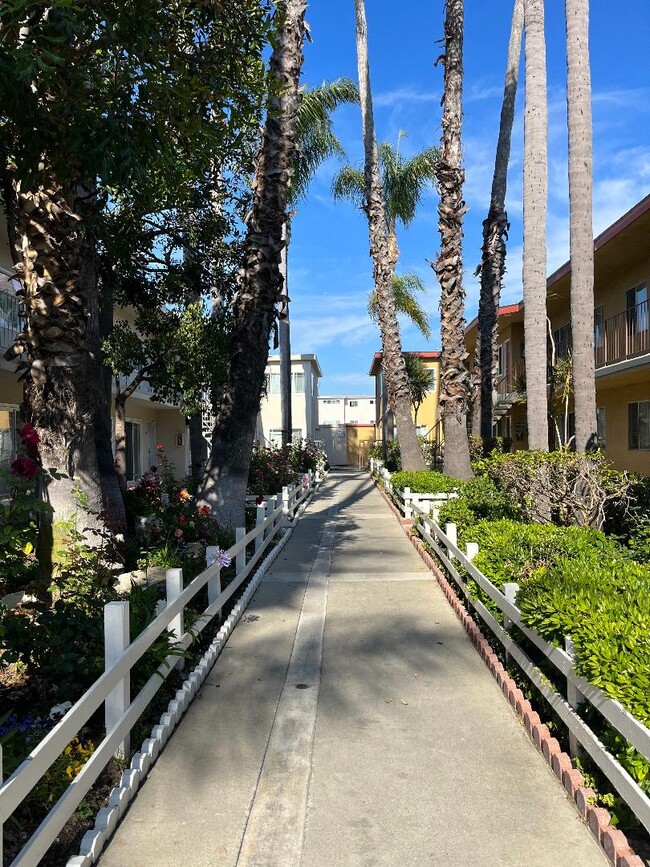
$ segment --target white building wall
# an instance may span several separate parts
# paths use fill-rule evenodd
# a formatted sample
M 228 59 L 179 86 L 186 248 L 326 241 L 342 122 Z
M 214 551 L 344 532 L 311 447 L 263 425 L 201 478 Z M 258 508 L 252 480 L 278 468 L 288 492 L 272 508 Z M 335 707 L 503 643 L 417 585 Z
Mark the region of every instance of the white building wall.
M 347 396 L 325 395 L 318 398 L 318 425 L 353 424 L 375 424 L 375 396 Z
M 291 357 L 292 389 L 292 418 L 293 436 L 314 439 L 318 420 L 318 380 L 322 374 L 316 355 L 296 355 Z M 280 444 L 282 427 L 281 404 L 279 377 L 279 356 L 270 356 L 266 367 L 267 385 L 266 394 L 262 399 L 257 426 L 257 440 L 266 446 Z

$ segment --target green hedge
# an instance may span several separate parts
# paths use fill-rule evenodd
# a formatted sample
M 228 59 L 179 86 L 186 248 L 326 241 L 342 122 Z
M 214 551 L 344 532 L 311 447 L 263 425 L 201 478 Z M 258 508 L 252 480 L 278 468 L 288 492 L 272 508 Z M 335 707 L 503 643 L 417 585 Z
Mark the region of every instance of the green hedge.
M 392 485 L 396 488 L 402 490 L 407 487 L 414 493 L 446 493 L 454 491 L 458 489 L 462 483 L 439 472 L 428 470 L 421 470 L 423 471 L 399 472 L 394 474 L 391 478 Z
M 465 483 L 457 483 L 460 496 L 456 499 L 450 500 L 440 511 L 440 523 L 454 522 L 459 528 L 468 527 L 482 519 L 519 519 L 521 515 L 521 510 L 518 504 L 505 493 L 497 487 L 491 479 L 485 476 L 478 476 Z

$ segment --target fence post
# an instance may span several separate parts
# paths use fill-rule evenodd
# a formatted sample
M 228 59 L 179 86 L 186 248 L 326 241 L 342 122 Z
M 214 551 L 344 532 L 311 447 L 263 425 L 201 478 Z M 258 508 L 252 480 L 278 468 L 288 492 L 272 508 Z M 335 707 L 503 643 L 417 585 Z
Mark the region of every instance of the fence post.
M 105 671 L 118 661 L 130 643 L 129 608 L 129 601 L 115 601 L 107 603 L 104 608 Z M 118 722 L 125 712 L 130 702 L 130 669 L 105 699 L 105 727 L 107 732 Z M 127 734 L 116 750 L 116 757 L 128 760 L 130 749 L 130 735 Z
M 430 506 L 430 511 L 431 517 L 434 523 L 438 525 L 440 518 L 440 508 L 436 504 L 432 502 Z
M 263 543 L 263 531 L 261 528 L 264 522 L 266 515 L 266 499 L 264 502 L 257 505 L 256 514 L 256 527 L 259 531 L 255 538 L 255 553 L 259 550 Z
M 314 474 L 313 472 L 310 468 L 308 471 L 309 485 L 308 490 L 311 491 L 315 485 L 314 480 Z
M 282 525 L 286 527 L 290 525 L 289 508 L 289 486 L 283 486 L 281 494 L 283 512 L 282 510 Z
M 166 598 L 168 606 L 180 595 L 183 589 L 183 572 L 181 568 L 166 569 Z M 176 641 L 180 641 L 184 633 L 183 614 L 183 610 L 173 618 L 168 627 L 168 631 L 174 634 Z M 181 670 L 184 668 L 184 658 L 179 656 L 172 666 Z
M 567 702 L 573 710 L 577 710 L 578 706 L 585 700 L 582 694 L 573 682 L 571 676 L 567 676 Z M 569 729 L 569 745 L 571 758 L 579 755 L 579 743 L 575 735 Z M 570 636 L 565 636 L 565 650 L 574 664 L 576 657 L 576 652 L 574 644 Z
M 216 569 L 215 573 L 208 581 L 207 585 L 208 605 L 212 605 L 221 593 L 221 567 Z M 206 546 L 206 562 L 208 567 L 214 564 L 220 550 L 218 546 Z M 219 617 L 221 612 L 219 609 Z
M 283 511 L 280 515 L 275 521 L 273 527 L 273 534 L 275 535 L 277 528 L 283 526 Z M 283 508 L 283 497 L 282 493 L 278 493 L 275 500 L 274 509 Z
M 276 500 L 276 496 L 265 496 L 265 520 L 269 518 L 275 508 Z M 264 538 L 268 538 L 273 532 L 274 527 L 269 527 L 264 531 L 263 536 Z
M 516 596 L 520 586 L 514 582 L 509 582 L 504 584 L 502 590 L 506 600 L 514 605 L 516 602 Z M 513 621 L 504 613 L 503 626 L 509 633 L 513 626 Z M 506 668 L 510 663 L 510 656 L 506 650 L 505 652 L 505 660 Z
M 237 576 L 246 567 L 246 552 L 245 548 L 241 552 L 236 555 L 235 567 Z M 242 527 L 237 527 L 235 533 L 236 539 L 236 543 L 238 543 L 246 536 L 246 529 Z
M 404 517 L 407 521 L 408 520 L 412 519 L 412 498 L 411 491 L 410 487 L 405 487 L 403 490 Z
M 457 547 L 457 525 L 454 523 L 447 523 L 445 526 L 445 534 L 450 542 L 453 546 Z M 448 548 L 447 550 L 449 559 L 453 562 L 454 558 L 453 554 Z

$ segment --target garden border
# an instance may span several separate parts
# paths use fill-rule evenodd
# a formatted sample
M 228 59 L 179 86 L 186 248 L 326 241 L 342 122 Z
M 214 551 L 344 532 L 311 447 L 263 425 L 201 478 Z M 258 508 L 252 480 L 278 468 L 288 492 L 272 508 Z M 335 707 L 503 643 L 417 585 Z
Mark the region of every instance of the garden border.
M 316 487 L 303 502 L 278 543 L 261 563 L 245 590 L 206 651 L 169 703 L 167 711 L 162 714 L 159 723 L 152 728 L 151 736 L 143 741 L 139 751 L 132 757 L 130 767 L 122 773 L 120 784 L 112 789 L 108 799 L 108 806 L 101 808 L 97 814 L 94 828 L 86 832 L 80 843 L 80 854 L 69 858 L 65 867 L 89 867 L 97 861 L 103 849 L 114 833 L 133 799 L 213 667 L 270 566 L 287 543 L 298 521 L 313 498 Z
M 502 664 L 462 601 L 433 558 L 426 550 L 422 541 L 411 533 L 412 520 L 404 518 L 399 510 L 387 495 L 374 475 L 369 473 L 380 494 L 398 519 L 403 530 L 423 560 L 433 573 L 448 601 L 465 630 L 470 640 L 497 682 L 512 709 L 524 726 L 530 738 L 562 784 L 599 845 L 614 867 L 645 867 L 645 863 L 634 851 L 624 833 L 611 825 L 611 815 L 606 809 L 595 806 L 595 792 L 584 784 L 584 777 L 572 764 L 570 756 L 562 750 L 558 741 L 552 735 Z

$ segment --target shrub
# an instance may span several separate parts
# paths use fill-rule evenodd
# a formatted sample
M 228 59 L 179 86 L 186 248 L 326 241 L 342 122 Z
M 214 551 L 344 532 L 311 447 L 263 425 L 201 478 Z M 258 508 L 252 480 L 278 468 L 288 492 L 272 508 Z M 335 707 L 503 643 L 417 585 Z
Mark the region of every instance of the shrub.
M 567 526 L 575 525 L 602 528 L 605 522 L 607 509 L 613 504 L 626 504 L 630 482 L 628 475 L 612 470 L 602 453 L 586 454 L 561 450 L 549 453 L 530 451 L 519 451 L 508 454 L 493 452 L 491 456 L 477 465 L 477 469 L 486 473 L 507 495 L 521 504 L 523 518 L 528 520 Z
M 250 465 L 247 492 L 259 496 L 276 494 L 280 492 L 284 486 L 295 484 L 299 478 L 300 472 L 291 460 L 291 447 L 276 449 L 260 448 L 253 452 Z
M 396 488 L 401 489 L 408 487 L 415 493 L 445 493 L 455 491 L 458 487 L 460 483 L 458 481 L 439 472 L 431 470 L 421 470 L 423 471 L 402 472 L 396 473 L 392 476 L 391 481 Z
M 481 519 L 488 519 L 492 520 L 507 519 L 518 520 L 521 516 L 521 508 L 487 476 L 477 476 L 469 481 L 459 485 L 459 497 L 446 503 L 440 510 L 440 523 L 454 522 L 460 527 L 470 525 Z

